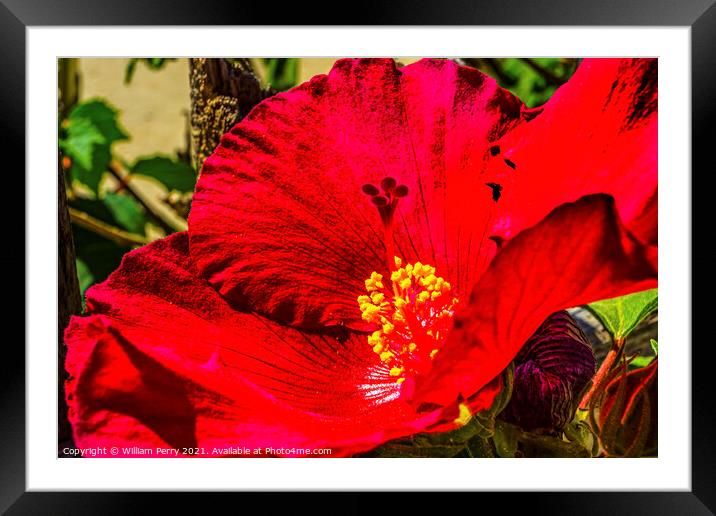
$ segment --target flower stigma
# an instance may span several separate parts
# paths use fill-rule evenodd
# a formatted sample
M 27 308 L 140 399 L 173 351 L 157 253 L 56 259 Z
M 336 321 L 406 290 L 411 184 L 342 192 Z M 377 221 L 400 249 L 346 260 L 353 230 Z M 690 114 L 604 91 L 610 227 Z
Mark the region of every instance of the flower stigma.
M 451 327 L 454 310 L 459 298 L 452 296 L 450 283 L 437 275 L 434 267 L 418 262 L 404 266 L 400 257 L 394 257 L 395 268 L 391 273 L 389 285 L 380 273 L 374 272 L 365 281 L 367 295 L 360 295 L 357 300 L 364 320 L 378 327 L 366 340 L 390 371 L 390 375 L 396 378 L 396 383 L 401 384 L 408 378 L 427 372 L 431 367 L 432 361 L 443 345 Z

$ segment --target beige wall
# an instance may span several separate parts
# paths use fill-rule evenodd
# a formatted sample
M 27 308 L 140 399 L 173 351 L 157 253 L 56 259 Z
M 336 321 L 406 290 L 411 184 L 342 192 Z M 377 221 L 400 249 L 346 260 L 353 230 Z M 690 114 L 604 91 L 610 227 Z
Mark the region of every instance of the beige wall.
M 125 70 L 128 60 L 119 58 L 104 58 L 100 59 L 80 59 L 80 98 L 103 97 L 120 110 L 120 121 L 132 140 L 117 143 L 115 149 L 121 157 L 130 160 L 142 155 L 158 153 L 170 154 L 185 147 L 185 129 L 189 112 L 188 60 L 182 59 L 168 63 L 164 69 L 158 72 L 152 71 L 142 64 L 137 65 L 133 79 L 129 85 L 124 84 Z
M 187 58 L 169 62 L 161 71 L 151 71 L 141 63 L 136 66 L 134 77 L 130 84 L 124 85 L 125 68 L 129 60 L 122 58 L 90 58 L 78 60 L 81 77 L 80 94 L 82 99 L 101 97 L 106 99 L 120 111 L 120 121 L 131 137 L 129 141 L 117 143 L 115 149 L 118 155 L 130 162 L 139 156 L 158 153 L 171 154 L 186 147 L 186 130 L 190 108 Z M 300 82 L 304 82 L 314 75 L 329 72 L 335 58 L 310 58 L 300 60 Z M 401 57 L 400 62 L 406 64 L 416 59 Z

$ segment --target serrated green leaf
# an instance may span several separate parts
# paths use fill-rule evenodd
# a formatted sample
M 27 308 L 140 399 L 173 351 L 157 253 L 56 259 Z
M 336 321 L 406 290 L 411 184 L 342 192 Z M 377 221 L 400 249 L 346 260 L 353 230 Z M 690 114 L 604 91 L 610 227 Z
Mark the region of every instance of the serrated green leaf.
M 105 101 L 98 99 L 92 99 L 87 101 L 77 104 L 70 113 L 68 119 L 70 127 L 81 120 L 90 121 L 96 129 L 102 135 L 104 139 L 103 143 L 108 145 L 116 141 L 127 139 L 127 135 L 118 124 L 117 119 L 117 110 L 110 106 Z
M 149 157 L 143 157 L 137 160 L 131 168 L 132 173 L 151 177 L 159 181 L 166 186 L 168 190 L 177 190 L 183 192 L 188 192 L 193 191 L 197 178 L 196 174 L 192 166 L 184 162 L 172 159 L 166 156 L 157 155 Z
M 117 111 L 99 99 L 94 99 L 76 105 L 70 113 L 67 120 L 62 125 L 64 132 L 61 136 L 59 144 L 64 154 L 71 158 L 72 164 L 70 170 L 71 179 L 85 185 L 96 194 L 102 175 L 106 170 L 111 158 L 111 144 L 116 141 L 126 139 L 126 135 L 117 122 Z
M 60 146 L 64 153 L 72 158 L 73 163 L 80 166 L 85 169 L 89 169 L 92 167 L 93 153 L 96 146 L 104 144 L 105 138 L 99 129 L 91 120 L 84 118 L 79 118 L 70 121 L 67 126 L 67 137 L 60 140 Z
M 103 199 L 105 205 L 112 215 L 117 224 L 128 231 L 141 235 L 145 234 L 145 226 L 147 218 L 143 208 L 136 200 L 126 195 L 108 192 Z
M 73 161 L 70 170 L 70 176 L 72 181 L 76 181 L 88 187 L 96 196 L 102 176 L 107 169 L 111 156 L 109 147 L 103 145 L 95 147 L 92 153 L 90 167 L 85 167 L 78 162 Z
M 658 307 L 658 288 L 592 303 L 587 306 L 601 321 L 615 340 L 622 340 L 643 320 Z

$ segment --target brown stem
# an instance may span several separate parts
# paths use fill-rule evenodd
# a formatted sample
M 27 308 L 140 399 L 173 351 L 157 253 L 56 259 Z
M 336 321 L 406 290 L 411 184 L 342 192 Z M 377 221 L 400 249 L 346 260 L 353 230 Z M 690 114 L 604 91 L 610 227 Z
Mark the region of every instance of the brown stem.
M 58 84 L 60 120 L 65 119 L 78 100 L 79 94 L 79 83 L 78 62 L 78 58 L 58 58 Z
M 69 376 L 64 367 L 66 352 L 64 341 L 64 332 L 72 315 L 80 314 L 82 310 L 81 298 L 76 268 L 74 243 L 68 210 L 64 176 L 60 161 L 58 165 L 58 381 L 58 450 L 68 447 L 73 447 L 71 428 L 68 419 L 68 407 L 65 400 L 64 383 Z
M 179 224 L 165 215 L 153 207 L 150 198 L 132 184 L 130 174 L 118 161 L 112 160 L 108 167 L 109 171 L 120 183 L 144 208 L 152 217 L 166 232 L 171 233 L 178 231 L 182 231 L 187 230 L 185 226 Z
M 133 247 L 147 244 L 148 240 L 138 235 L 124 231 L 93 217 L 86 213 L 75 209 L 71 207 L 68 207 L 69 216 L 72 222 L 83 228 L 87 229 L 116 243 L 121 246 Z

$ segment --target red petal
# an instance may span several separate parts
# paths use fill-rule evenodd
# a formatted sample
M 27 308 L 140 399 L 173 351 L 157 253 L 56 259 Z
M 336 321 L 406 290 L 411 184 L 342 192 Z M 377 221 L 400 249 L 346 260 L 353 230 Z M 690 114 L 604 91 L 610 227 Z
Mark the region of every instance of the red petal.
M 339 340 L 324 334 L 311 334 L 282 326 L 252 314 L 236 312 L 204 281 L 199 279 L 188 258 L 187 235 L 182 232 L 128 254 L 117 271 L 106 282 L 91 289 L 86 297 L 90 317 L 74 317 L 66 333 L 68 352 L 66 366 L 71 376 L 66 389 L 77 446 L 125 446 L 221 447 L 232 446 L 287 448 L 332 447 L 334 456 L 370 449 L 386 440 L 416 433 L 439 421 L 440 411 L 420 415 L 398 397 L 398 386 L 367 343 L 365 336 L 346 332 Z
M 416 394 L 416 402 L 449 403 L 457 392 L 462 392 L 464 396 L 477 391 L 495 377 L 507 366 L 530 336 L 550 314 L 558 310 L 628 293 L 656 287 L 656 262 L 649 259 L 652 255 L 621 226 L 611 197 L 596 194 L 558 208 L 536 226 L 524 231 L 507 244 L 475 287 L 465 312 L 456 316 L 455 327 L 444 349 L 437 357 L 429 377 L 419 384 Z
M 486 233 L 496 207 L 486 170 L 491 144 L 519 120 L 522 104 L 482 73 L 445 60 L 425 60 L 398 70 L 392 60 L 339 60 L 329 75 L 314 77 L 309 83 L 264 101 L 226 135 L 213 155 L 205 162 L 193 201 L 189 227 L 192 258 L 205 277 L 230 301 L 296 326 L 313 327 L 338 324 L 356 328 L 363 327 L 356 301 L 372 271 L 386 272 L 385 236 L 378 212 L 362 185 L 378 185 L 388 176 L 408 188 L 407 196 L 400 198 L 395 223 L 395 252 L 410 263 L 418 260 L 432 265 L 460 291 L 468 290 L 494 254 L 495 246 Z
M 508 238 L 517 234 L 521 229 L 534 225 L 555 207 L 592 193 L 606 193 L 613 196 L 620 216 L 629 230 L 645 243 L 657 244 L 657 59 L 585 59 L 568 83 L 557 90 L 538 116 L 508 134 L 500 143 L 503 153 L 495 157 L 495 170 L 502 170 L 499 181 L 505 187 L 500 204 L 502 219 L 495 232 Z M 506 165 L 505 159 L 509 160 L 516 168 Z

